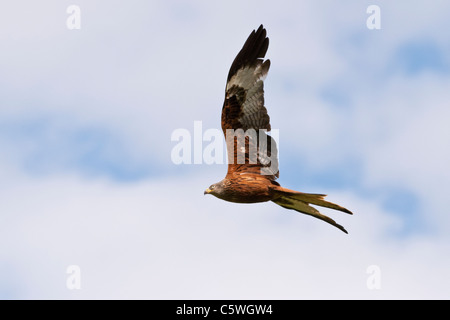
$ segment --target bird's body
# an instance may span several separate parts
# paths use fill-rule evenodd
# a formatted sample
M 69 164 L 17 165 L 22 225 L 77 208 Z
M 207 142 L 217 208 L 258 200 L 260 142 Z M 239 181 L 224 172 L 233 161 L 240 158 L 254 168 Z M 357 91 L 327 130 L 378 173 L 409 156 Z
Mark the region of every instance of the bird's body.
M 220 199 L 232 202 L 241 203 L 249 203 L 266 202 L 272 200 L 273 196 L 271 189 L 272 185 L 279 185 L 275 181 L 271 181 L 260 175 L 254 174 L 236 174 L 232 173 L 220 182 L 213 189 L 219 188 L 223 191 L 215 195 Z
M 276 181 L 279 175 L 276 141 L 267 133 L 271 131 L 270 118 L 264 105 L 264 97 L 263 82 L 268 72 L 270 65 L 270 60 L 263 60 L 268 48 L 269 40 L 266 36 L 266 31 L 262 25 L 257 30 L 252 32 L 233 62 L 228 75 L 224 103 L 222 110 L 221 122 L 227 146 L 228 160 L 228 171 L 226 177 L 221 181 L 212 185 L 204 193 L 211 194 L 223 200 L 239 203 L 254 203 L 272 201 L 280 206 L 313 216 L 329 223 L 347 233 L 345 229 L 330 218 L 322 214 L 309 204 L 319 205 L 351 214 L 349 210 L 330 202 L 324 200 L 325 195 L 304 193 L 284 188 Z

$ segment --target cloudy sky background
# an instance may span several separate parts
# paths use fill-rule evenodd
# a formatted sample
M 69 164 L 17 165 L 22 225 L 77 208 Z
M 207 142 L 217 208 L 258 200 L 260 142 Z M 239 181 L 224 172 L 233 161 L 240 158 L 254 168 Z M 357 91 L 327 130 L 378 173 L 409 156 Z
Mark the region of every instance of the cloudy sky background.
M 5 2 L 0 11 L 0 268 L 0 299 L 93 299 L 114 298 L 165 299 L 305 299 L 328 298 L 385 299 L 450 298 L 450 217 L 447 203 L 450 186 L 450 89 L 450 3 L 446 1 L 339 1 L 229 1 L 24 1 Z M 265 83 L 265 97 L 273 128 L 280 129 L 280 183 L 290 189 L 329 194 L 328 199 L 352 210 L 355 216 L 323 210 L 349 231 L 348 235 L 316 219 L 288 211 L 271 203 L 248 205 L 228 203 L 203 194 L 204 189 L 225 176 L 226 165 L 175 165 L 171 160 L 171 132 L 182 127 L 193 133 L 194 121 L 202 121 L 203 129 L 219 128 L 226 76 L 231 63 L 250 32 L 263 23 L 271 40 L 267 56 L 273 64 Z M 366 8 L 373 3 L 381 7 L 381 30 L 368 30 Z M 68 30 L 66 8 L 74 3 L 81 8 L 81 30 Z M 75 264 L 81 269 L 81 290 L 68 290 L 66 268 Z M 381 287 L 372 291 L 367 285 L 370 266 L 378 266 Z

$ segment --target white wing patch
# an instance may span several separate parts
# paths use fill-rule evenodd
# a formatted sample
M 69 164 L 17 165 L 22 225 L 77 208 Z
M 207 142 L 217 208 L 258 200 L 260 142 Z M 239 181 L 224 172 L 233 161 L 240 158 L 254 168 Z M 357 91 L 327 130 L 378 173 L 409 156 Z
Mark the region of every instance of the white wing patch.
M 227 92 L 232 86 L 238 86 L 244 88 L 246 91 L 250 89 L 255 86 L 256 82 L 261 81 L 259 80 L 264 80 L 267 74 L 268 68 L 263 68 L 267 65 L 259 62 L 256 66 L 246 67 L 239 69 L 231 78 L 228 82 L 226 88 Z
M 260 61 L 255 65 L 242 68 L 237 71 L 228 82 L 226 88 L 227 94 L 227 98 L 231 98 L 228 95 L 236 94 L 232 87 L 238 87 L 244 89 L 245 93 L 245 99 L 242 104 L 242 114 L 239 120 L 241 123 L 256 129 L 263 128 L 267 128 L 268 118 L 266 109 L 264 106 L 264 81 L 267 75 L 270 65 L 270 60 L 266 60 L 264 63 Z

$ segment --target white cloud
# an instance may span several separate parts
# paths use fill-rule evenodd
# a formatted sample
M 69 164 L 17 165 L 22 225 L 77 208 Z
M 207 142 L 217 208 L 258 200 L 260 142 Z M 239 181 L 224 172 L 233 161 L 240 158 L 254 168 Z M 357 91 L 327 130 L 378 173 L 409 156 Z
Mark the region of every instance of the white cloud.
M 449 162 L 448 95 L 447 75 L 423 72 L 413 77 L 389 69 L 399 45 L 419 39 L 432 39 L 440 51 L 448 53 L 448 24 L 443 7 L 416 0 L 415 5 L 381 4 L 382 30 L 370 32 L 365 26 L 365 4 L 346 4 L 331 2 L 282 2 L 282 6 L 263 1 L 239 3 L 239 10 L 229 2 L 213 4 L 200 1 L 189 4 L 154 2 L 140 6 L 108 1 L 79 1 L 83 16 L 80 32 L 65 29 L 66 7 L 56 1 L 38 5 L 24 1 L 11 4 L 0 13 L 0 37 L 4 45 L 0 67 L 0 93 L 4 98 L 0 110 L 1 122 L 21 126 L 31 119 L 53 119 L 47 129 L 51 139 L 65 142 L 63 133 L 77 132 L 78 128 L 97 128 L 114 134 L 129 147 L 130 159 L 151 159 L 159 165 L 170 159 L 170 133 L 176 128 L 192 128 L 194 120 L 203 120 L 203 129 L 218 127 L 226 75 L 233 59 L 249 32 L 264 22 L 271 40 L 268 56 L 273 62 L 266 83 L 266 100 L 273 128 L 280 128 L 281 178 L 296 176 L 295 166 L 283 166 L 283 157 L 300 158 L 311 172 L 328 171 L 351 159 L 361 163 L 361 177 L 349 190 L 327 190 L 331 200 L 351 208 L 355 216 L 329 213 L 350 231 L 348 236 L 319 221 L 287 211 L 272 204 L 241 205 L 227 203 L 202 195 L 203 188 L 222 178 L 223 169 L 205 166 L 178 167 L 171 173 L 136 182 L 125 183 L 83 175 L 78 171 L 51 171 L 48 175 L 28 177 L 21 164 L 33 139 L 14 140 L 1 129 L 0 192 L 0 295 L 12 298 L 448 298 L 448 232 L 449 222 L 446 201 L 450 178 L 445 168 Z M 385 199 L 378 191 L 393 187 L 402 188 L 417 196 L 423 209 L 419 214 L 431 227 L 430 232 L 395 236 L 409 217 L 389 211 L 383 204 Z M 82 272 L 82 290 L 70 292 L 65 286 L 67 265 L 78 264 Z M 371 265 L 380 266 L 382 290 L 367 290 L 367 267 Z M 335 105 L 320 94 L 331 87 L 348 99 L 349 106 Z M 64 159 L 79 156 L 77 149 L 54 156 Z M 183 174 L 175 179 L 175 171 Z M 174 169 L 171 163 L 164 170 Z
M 405 243 L 386 236 L 386 231 L 394 227 L 397 222 L 373 202 L 342 193 L 333 194 L 333 200 L 351 205 L 356 214 L 352 216 L 336 213 L 330 213 L 349 230 L 350 234 L 346 235 L 317 220 L 285 210 L 273 204 L 240 205 L 223 202 L 210 196 L 203 196 L 201 189 L 210 182 L 204 177 L 179 180 L 150 181 L 126 186 L 103 181 L 89 181 L 68 176 L 35 181 L 18 179 L 2 192 L 1 260 L 15 272 L 8 281 L 8 286 L 27 288 L 12 298 L 222 298 L 294 299 L 301 298 L 449 298 L 445 283 L 448 260 L 442 253 L 448 251 L 448 246 L 438 239 L 414 237 Z M 81 291 L 66 289 L 66 267 L 77 264 L 81 269 Z M 371 265 L 378 265 L 382 273 L 382 288 L 376 292 L 368 289 L 366 268 Z

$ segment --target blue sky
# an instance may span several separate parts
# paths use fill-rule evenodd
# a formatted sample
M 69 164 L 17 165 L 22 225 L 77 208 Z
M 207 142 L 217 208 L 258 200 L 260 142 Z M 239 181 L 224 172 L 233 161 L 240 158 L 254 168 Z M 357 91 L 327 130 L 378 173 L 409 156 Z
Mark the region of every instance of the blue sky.
M 46 298 L 288 298 L 448 298 L 448 277 L 449 221 L 446 199 L 449 186 L 450 130 L 447 125 L 450 77 L 448 4 L 413 1 L 405 5 L 389 2 L 280 1 L 275 8 L 270 1 L 224 2 L 190 1 L 135 1 L 126 4 L 120 1 L 36 2 L 26 0 L 8 4 L 0 14 L 0 38 L 4 45 L 0 55 L 0 198 L 0 297 L 7 299 Z M 219 127 L 227 70 L 250 32 L 263 22 L 271 42 L 267 55 L 272 65 L 265 83 L 265 100 L 273 128 L 279 129 L 280 184 L 295 190 L 329 194 L 329 200 L 344 205 L 356 213 L 350 217 L 324 210 L 348 229 L 348 237 L 312 218 L 294 214 L 271 204 L 237 205 L 202 195 L 205 187 L 224 178 L 225 165 L 176 165 L 171 162 L 172 132 L 180 127 L 192 131 L 195 121 L 202 121 L 203 130 Z M 65 287 L 67 265 L 78 264 L 82 272 L 82 290 L 70 290 Z M 378 265 L 382 273 L 382 289 L 370 291 L 366 286 L 367 266 Z M 373 3 L 381 6 L 381 30 L 368 30 L 366 8 Z M 76 3 L 81 9 L 81 30 L 70 30 L 66 27 L 67 7 Z

